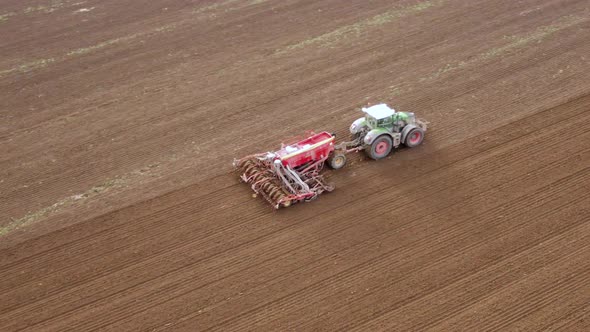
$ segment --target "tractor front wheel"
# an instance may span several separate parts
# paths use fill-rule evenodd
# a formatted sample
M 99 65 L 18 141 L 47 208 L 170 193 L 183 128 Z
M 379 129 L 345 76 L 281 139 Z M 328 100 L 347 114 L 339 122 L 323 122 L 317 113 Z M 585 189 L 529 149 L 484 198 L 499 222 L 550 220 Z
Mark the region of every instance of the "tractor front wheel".
M 386 135 L 382 135 L 374 140 L 372 144 L 367 147 L 366 151 L 371 158 L 376 160 L 384 158 L 391 152 L 393 143 L 392 138 Z
M 340 169 L 345 166 L 346 162 L 346 156 L 342 153 L 335 153 L 328 161 L 331 168 L 336 170 Z
M 407 135 L 405 139 L 405 145 L 408 147 L 412 148 L 417 146 L 421 144 L 424 138 L 424 131 L 420 128 L 413 128 Z

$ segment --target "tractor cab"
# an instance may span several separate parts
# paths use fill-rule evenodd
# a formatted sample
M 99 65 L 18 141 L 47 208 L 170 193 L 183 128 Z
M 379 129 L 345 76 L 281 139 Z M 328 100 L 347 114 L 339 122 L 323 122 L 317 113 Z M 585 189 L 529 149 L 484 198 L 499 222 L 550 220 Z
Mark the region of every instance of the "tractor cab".
M 385 104 L 380 104 L 362 109 L 365 114 L 365 123 L 370 129 L 385 128 L 392 132 L 399 132 L 408 124 L 414 123 L 414 113 L 401 112 L 397 112 Z
M 365 108 L 361 109 L 365 114 L 365 123 L 372 129 L 383 127 L 391 129 L 393 127 L 394 117 L 396 111 L 385 104 L 380 104 Z

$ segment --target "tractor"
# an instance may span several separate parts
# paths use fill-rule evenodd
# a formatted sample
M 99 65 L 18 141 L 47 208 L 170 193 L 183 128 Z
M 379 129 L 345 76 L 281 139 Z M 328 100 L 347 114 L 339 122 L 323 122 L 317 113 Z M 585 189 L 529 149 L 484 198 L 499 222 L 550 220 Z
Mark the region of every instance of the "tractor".
M 398 147 L 402 144 L 410 148 L 415 147 L 421 144 L 424 138 L 428 123 L 422 119 L 418 119 L 413 112 L 397 112 L 392 108 L 385 104 L 380 104 L 362 109 L 366 116 L 357 119 L 350 125 L 350 132 L 352 135 L 352 140 L 347 142 L 343 142 L 335 146 L 333 153 L 328 160 L 328 164 L 334 169 L 340 169 L 346 164 L 346 153 L 354 151 L 364 150 L 369 157 L 376 160 L 387 157 L 393 149 Z
M 347 153 L 363 150 L 371 158 L 376 160 L 384 158 L 394 149 L 402 144 L 408 147 L 415 147 L 422 143 L 428 123 L 409 112 L 397 112 L 384 103 L 361 109 L 366 115 L 354 121 L 350 127 L 353 140 L 336 144 L 335 135 L 325 131 L 319 133 L 309 132 L 306 137 L 300 138 L 281 145 L 280 149 L 272 152 L 258 153 L 234 160 L 234 166 L 240 173 L 241 180 L 249 184 L 256 195 L 260 195 L 276 209 L 290 206 L 295 203 L 315 200 L 321 193 L 333 191 L 334 187 L 325 181 L 321 173 L 326 162 L 332 169 L 339 169 L 345 166 Z

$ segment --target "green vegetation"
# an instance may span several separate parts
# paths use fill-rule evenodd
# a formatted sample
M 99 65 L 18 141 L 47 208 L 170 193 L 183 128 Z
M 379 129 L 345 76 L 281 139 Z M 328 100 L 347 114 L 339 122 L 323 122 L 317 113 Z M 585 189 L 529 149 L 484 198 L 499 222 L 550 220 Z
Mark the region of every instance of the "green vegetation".
M 365 32 L 373 28 L 381 26 L 403 17 L 420 12 L 433 7 L 443 4 L 445 0 L 435 0 L 433 1 L 426 1 L 413 5 L 394 9 L 350 25 L 343 26 L 337 29 L 327 33 L 286 47 L 275 52 L 275 54 L 283 54 L 295 50 L 304 48 L 309 46 L 328 47 L 345 39 L 350 38 L 358 38 Z
M 199 7 L 193 10 L 194 15 L 195 14 L 200 14 L 206 12 L 215 10 L 219 8 L 236 2 L 240 0 L 225 0 L 227 1 L 220 2 L 210 5 L 203 7 Z
M 19 228 L 36 222 L 58 211 L 64 207 L 71 206 L 78 202 L 105 192 L 114 188 L 121 187 L 125 184 L 125 180 L 121 178 L 118 178 L 109 180 L 86 191 L 84 193 L 67 197 L 49 206 L 34 212 L 29 213 L 23 217 L 18 219 L 11 219 L 11 221 L 8 225 L 0 227 L 0 237 L 9 233 L 9 232 Z
M 136 33 L 131 35 L 126 36 L 105 41 L 95 45 L 87 47 L 74 50 L 67 53 L 66 56 L 70 57 L 72 56 L 86 54 L 91 52 L 108 46 L 127 41 L 137 38 L 141 34 Z
M 5 75 L 16 71 L 23 72 L 27 72 L 45 67 L 49 64 L 54 62 L 57 60 L 54 58 L 48 58 L 46 59 L 41 59 L 22 64 L 12 68 L 5 70 L 0 71 L 0 77 L 4 76 Z
M 4 21 L 8 20 L 9 17 L 16 15 L 16 13 L 12 12 L 7 12 L 9 13 L 0 14 L 0 23 L 4 22 Z
M 432 80 L 437 78 L 441 75 L 452 71 L 460 69 L 468 65 L 488 60 L 505 55 L 514 50 L 516 50 L 535 42 L 539 43 L 550 35 L 563 29 L 574 25 L 582 21 L 582 17 L 570 16 L 563 17 L 554 24 L 538 28 L 530 34 L 509 36 L 504 38 L 512 41 L 511 42 L 502 46 L 493 48 L 478 55 L 467 61 L 461 61 L 451 64 L 452 63 L 447 64 L 431 75 L 421 78 L 420 81 Z

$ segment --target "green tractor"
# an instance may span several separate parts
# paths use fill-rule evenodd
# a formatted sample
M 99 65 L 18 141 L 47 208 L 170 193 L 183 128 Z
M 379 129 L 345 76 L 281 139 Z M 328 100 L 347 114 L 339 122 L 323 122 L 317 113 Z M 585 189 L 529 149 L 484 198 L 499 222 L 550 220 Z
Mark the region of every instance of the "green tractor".
M 397 148 L 402 144 L 408 147 L 415 147 L 421 144 L 424 138 L 428 123 L 426 121 L 416 118 L 415 114 L 410 112 L 397 112 L 385 104 L 380 104 L 361 109 L 366 115 L 356 120 L 351 124 L 350 129 L 353 140 L 348 142 L 344 142 L 337 145 L 335 151 L 328 161 L 330 166 L 335 169 L 342 168 L 346 162 L 345 154 L 349 152 L 364 150 L 369 157 L 376 160 L 387 157 L 391 152 L 393 148 Z

